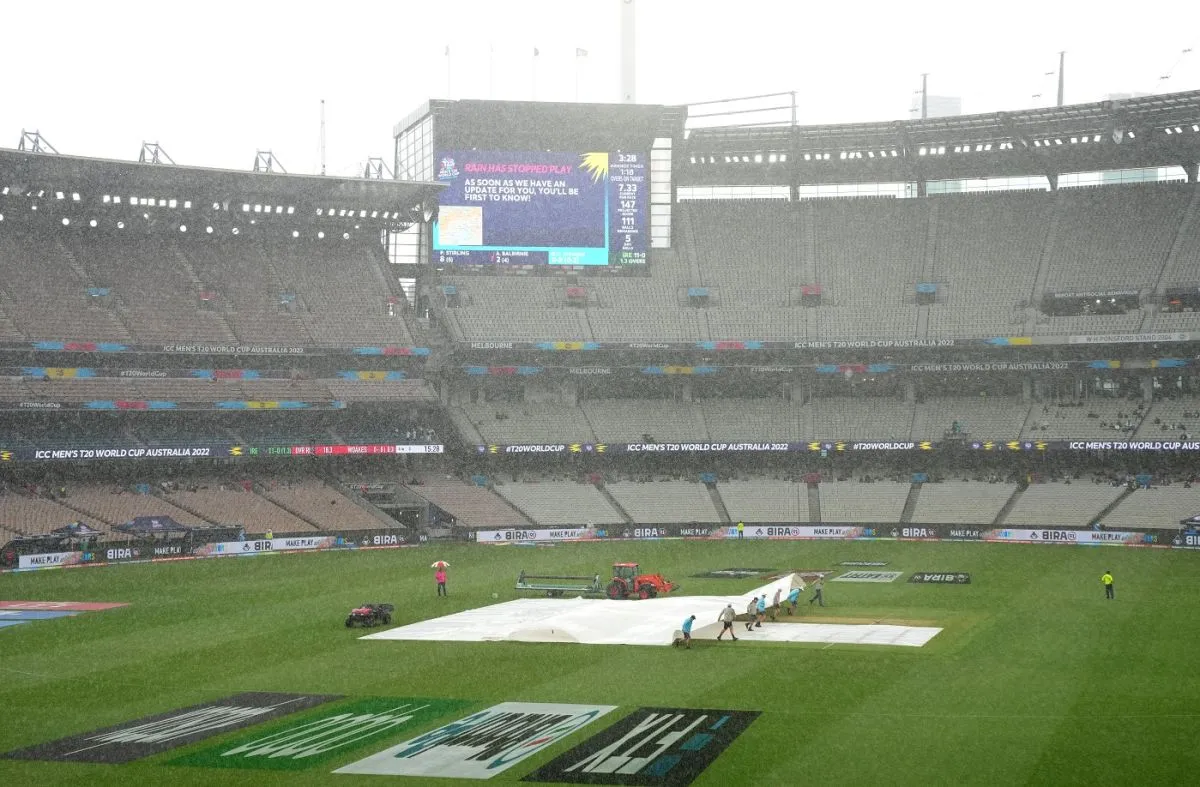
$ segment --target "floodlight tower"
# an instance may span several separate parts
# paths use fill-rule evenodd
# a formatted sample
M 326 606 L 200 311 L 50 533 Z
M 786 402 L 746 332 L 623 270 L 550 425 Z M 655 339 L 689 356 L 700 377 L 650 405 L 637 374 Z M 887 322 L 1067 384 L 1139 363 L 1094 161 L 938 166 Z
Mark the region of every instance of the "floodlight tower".
M 277 172 L 285 174 L 288 172 L 270 150 L 257 150 L 253 169 L 254 172 L 271 173 Z
M 17 147 L 18 151 L 25 151 L 33 153 L 50 153 L 57 154 L 58 152 L 37 130 L 30 132 L 23 129 L 21 133 L 21 137 Z
M 622 103 L 636 103 L 636 82 L 636 37 L 635 0 L 621 0 L 620 9 L 620 86 Z

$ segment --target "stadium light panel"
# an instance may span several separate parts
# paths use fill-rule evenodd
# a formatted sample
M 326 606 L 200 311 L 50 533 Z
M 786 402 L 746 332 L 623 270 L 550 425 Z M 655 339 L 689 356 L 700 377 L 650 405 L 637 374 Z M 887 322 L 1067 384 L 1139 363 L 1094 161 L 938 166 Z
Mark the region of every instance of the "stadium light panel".
M 118 229 L 124 229 L 126 224 L 122 221 L 118 221 L 116 225 Z
M 275 213 L 278 214 L 282 214 L 283 212 L 283 205 L 278 205 L 280 206 L 276 206 Z
M 3 213 L 0 213 L 0 221 L 2 221 L 4 220 L 4 216 Z
M 79 193 L 77 192 L 72 192 L 72 201 L 77 202 L 79 202 L 81 198 Z
M 64 199 L 64 193 L 60 191 L 59 191 L 55 193 L 56 200 L 60 200 Z
M 35 204 L 31 205 L 31 211 L 36 211 L 38 208 L 39 207 Z
M 293 229 L 292 233 L 292 237 L 294 238 L 298 238 L 299 236 L 299 232 Z
M 1173 133 L 1171 128 L 1167 127 L 1168 128 L 1164 128 L 1164 132 L 1168 135 L 1172 135 L 1172 133 Z
M 102 196 L 102 202 L 103 204 L 107 204 L 111 203 L 111 195 L 106 194 Z
M 240 232 L 239 228 L 233 226 L 232 230 L 232 234 L 234 235 L 238 235 L 241 233 Z
M 689 159 L 689 163 L 694 165 L 695 163 L 696 165 L 696 157 L 694 156 L 690 156 Z
M 184 223 L 179 226 L 179 230 L 182 234 L 187 232 L 187 227 Z
M 343 233 L 343 236 L 342 236 L 344 240 L 348 240 L 350 237 L 349 233 Z
M 221 209 L 220 203 L 216 202 L 212 202 L 212 210 L 217 211 Z
M 1137 137 L 1134 131 L 1131 130 L 1127 132 L 1128 137 L 1132 139 Z
M 186 209 L 190 209 L 192 208 L 192 204 L 190 200 L 185 200 L 183 204 L 183 208 Z
M 946 151 L 946 150 L 945 146 L 939 146 L 937 151 L 939 155 L 944 155 Z
M 167 206 L 171 209 L 176 209 L 178 204 L 176 199 L 169 199 Z
M 324 239 L 324 232 L 320 230 L 317 234 L 318 239 Z
M 365 210 L 360 210 L 359 214 L 359 218 L 365 218 L 367 215 L 367 211 Z
M 251 225 L 255 225 L 256 224 L 256 220 L 255 219 L 251 219 L 250 222 Z
M 1181 134 L 1182 132 L 1182 128 L 1178 126 L 1175 127 L 1175 131 L 1177 134 Z
M 992 143 L 988 143 L 983 146 L 983 150 L 986 152 L 990 152 L 992 148 Z
M 1056 145 L 1062 145 L 1063 143 L 1062 139 L 1060 138 L 1056 138 L 1055 141 Z
M 840 160 L 844 160 L 848 157 L 845 151 L 841 151 L 839 155 Z
M 1092 141 L 1095 142 L 1100 142 L 1101 138 L 1100 134 L 1096 134 L 1095 136 L 1094 134 Z
M 89 221 L 89 225 L 92 229 L 93 228 L 97 227 L 98 223 L 96 219 L 93 219 Z
M 317 208 L 316 210 L 317 216 L 323 216 L 323 209 L 321 208 Z
M 44 190 L 39 190 L 37 194 L 37 198 L 41 198 L 44 196 L 45 192 Z
M 921 156 L 925 156 L 927 153 L 927 149 L 924 147 L 920 147 L 918 150 L 918 155 Z
M 805 153 L 804 156 L 804 160 L 806 161 L 810 161 L 811 159 L 811 154 Z
M 787 155 L 786 153 L 782 153 L 780 154 L 779 155 L 779 160 L 781 163 L 787 161 Z
M 206 232 L 207 234 L 211 234 L 215 231 L 214 230 L 212 226 L 206 226 Z
M 63 217 L 61 221 L 62 221 L 63 226 L 69 226 L 70 224 L 70 218 L 68 217 Z
M 143 213 L 143 219 L 148 221 L 149 219 L 149 214 L 147 213 Z
M 874 159 L 875 155 L 873 151 L 869 151 L 867 152 L 868 158 Z
M 158 207 L 168 207 L 168 202 L 167 200 L 163 198 L 159 198 L 158 201 Z
M 345 217 L 346 215 L 346 211 L 345 209 L 341 209 L 338 213 L 339 218 L 340 217 Z
M 359 230 L 360 229 L 360 225 L 359 224 L 355 224 L 354 227 L 355 230 Z
M 10 192 L 10 187 L 5 186 L 1 189 L 0 190 L 0 195 L 7 196 Z
M 372 220 L 378 217 L 378 211 L 372 211 L 371 216 Z
M 763 163 L 763 157 L 761 153 L 759 153 L 754 155 L 754 162 L 759 164 Z
M 262 205 L 260 204 L 255 204 L 253 207 L 253 212 L 256 213 L 261 213 L 262 211 Z
M 250 210 L 250 205 L 244 203 L 242 206 L 242 211 L 245 212 L 249 212 Z
M 1200 124 L 1193 124 L 1192 127 L 1193 132 L 1200 132 Z
M 295 211 L 295 210 L 294 206 L 288 206 L 286 211 L 288 215 L 293 215 Z

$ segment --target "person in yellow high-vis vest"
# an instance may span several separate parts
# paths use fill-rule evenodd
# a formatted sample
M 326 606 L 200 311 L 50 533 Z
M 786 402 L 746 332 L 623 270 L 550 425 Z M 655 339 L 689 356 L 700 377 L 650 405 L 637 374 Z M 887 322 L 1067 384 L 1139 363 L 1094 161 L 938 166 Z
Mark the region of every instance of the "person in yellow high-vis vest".
M 1105 595 L 1106 599 L 1114 599 L 1114 579 L 1110 571 L 1106 570 L 1101 579 L 1105 589 Z

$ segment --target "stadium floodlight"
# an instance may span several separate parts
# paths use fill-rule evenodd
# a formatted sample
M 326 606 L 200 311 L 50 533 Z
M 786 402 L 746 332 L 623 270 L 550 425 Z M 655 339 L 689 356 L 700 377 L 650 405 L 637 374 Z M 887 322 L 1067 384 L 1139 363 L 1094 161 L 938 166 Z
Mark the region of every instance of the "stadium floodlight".
M 1200 124 L 1192 124 L 1192 128 L 1193 132 L 1200 132 Z
M 41 198 L 44 196 L 45 192 L 44 190 L 39 190 L 37 194 L 37 198 Z
M 986 152 L 990 152 L 992 148 L 992 143 L 988 143 L 983 146 L 983 150 Z
M 182 234 L 187 232 L 187 227 L 184 223 L 179 226 L 179 230 Z
M 782 163 L 786 163 L 788 158 L 787 154 L 786 153 L 783 153 L 779 154 L 779 161 Z
M 1175 127 L 1175 131 L 1177 134 L 1181 134 L 1182 132 L 1182 128 L 1178 126 Z
M 345 209 L 341 209 L 338 213 L 337 215 L 340 217 L 345 217 L 346 215 L 346 211 Z
M 1131 139 L 1136 138 L 1136 135 L 1134 131 L 1131 130 L 1127 132 L 1127 136 Z
M 97 220 L 92 218 L 89 222 L 89 226 L 92 228 L 96 228 L 98 224 Z
M 343 236 L 342 236 L 344 240 L 349 240 L 350 236 L 349 233 L 343 233 Z
M 143 213 L 143 219 L 148 221 L 150 218 L 148 213 Z
M 183 204 L 183 208 L 186 209 L 190 209 L 192 208 L 192 204 L 190 200 L 185 200 Z
M 318 231 L 317 235 L 318 239 L 324 239 L 324 232 L 322 231 Z
M 245 203 L 242 206 L 242 211 L 245 212 L 249 212 L 250 210 L 250 205 Z
M 841 160 L 845 160 L 847 158 L 847 154 L 845 151 L 841 151 L 839 157 Z
M 1055 141 L 1056 145 L 1062 145 L 1063 143 L 1062 139 L 1060 138 L 1056 138 Z
M 220 203 L 216 202 L 212 202 L 212 210 L 217 211 L 221 210 L 221 208 Z
M 261 213 L 262 211 L 262 205 L 260 204 L 255 204 L 253 207 L 253 212 L 256 213 Z
M 1100 142 L 1101 138 L 1100 134 L 1096 134 L 1095 136 L 1094 134 L 1092 141 L 1095 142 Z
M 371 213 L 371 218 L 374 219 L 378 217 L 378 211 L 374 209 Z
M 106 194 L 102 196 L 102 203 L 107 204 L 111 203 L 111 195 Z
M 118 229 L 124 229 L 126 224 L 122 221 L 118 221 L 116 225 Z
M 292 236 L 293 238 L 297 238 L 299 237 L 299 233 L 296 229 L 292 231 Z
M 235 235 L 239 235 L 240 231 L 238 227 L 233 227 L 232 230 L 232 234 Z
M 214 230 L 212 226 L 206 226 L 206 232 L 207 234 L 211 234 L 215 231 Z
M 804 160 L 806 161 L 810 161 L 811 159 L 811 154 L 805 153 L 804 156 Z
M 64 226 L 68 226 L 70 225 L 70 221 L 69 217 L 63 217 L 61 221 Z
M 171 209 L 177 209 L 177 200 L 172 198 L 168 200 L 167 206 Z
M 1168 127 L 1166 127 L 1165 129 L 1164 127 L 1164 132 L 1168 135 L 1172 135 L 1172 129 Z
M 2 221 L 4 220 L 4 216 L 3 213 L 0 213 L 0 221 Z
M 1070 144 L 1077 144 L 1078 142 L 1078 138 L 1076 137 L 1071 137 L 1069 141 L 1070 141 Z
M 71 197 L 72 197 L 72 201 L 77 202 L 79 202 L 81 198 L 79 193 L 77 192 L 72 192 Z
M 34 205 L 31 205 L 31 210 L 33 211 L 37 211 L 38 207 L 36 204 L 32 204 Z
M 295 210 L 294 206 L 288 206 L 287 209 L 286 213 L 289 215 L 293 215 L 295 211 Z
M 276 205 L 275 212 L 277 214 L 282 214 L 284 209 L 285 208 L 281 205 L 277 206 Z
M 159 198 L 158 201 L 158 207 L 166 207 L 168 206 L 168 202 L 167 200 L 163 198 Z

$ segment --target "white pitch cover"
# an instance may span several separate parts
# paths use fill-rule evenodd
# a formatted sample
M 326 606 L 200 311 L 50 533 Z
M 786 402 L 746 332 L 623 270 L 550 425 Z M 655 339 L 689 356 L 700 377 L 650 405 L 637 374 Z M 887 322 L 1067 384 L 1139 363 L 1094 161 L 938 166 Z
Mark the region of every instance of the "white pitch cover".
M 477 642 L 492 641 L 549 642 L 601 645 L 670 646 L 684 619 L 693 614 L 698 616 L 691 634 L 695 640 L 715 639 L 721 628 L 717 618 L 728 602 L 741 615 L 752 597 L 766 595 L 770 601 L 778 588 L 785 599 L 793 584 L 804 587 L 799 575 L 790 574 L 740 596 L 692 596 L 672 595 L 646 600 L 620 600 L 573 598 L 527 598 L 494 604 L 369 634 L 362 639 Z M 863 624 L 797 623 L 795 618 L 785 618 L 786 623 L 767 624 L 748 633 L 737 623 L 734 630 L 749 641 L 848 643 L 921 647 L 940 632 L 940 628 Z
M 334 773 L 488 779 L 547 747 L 553 745 L 602 716 L 614 710 L 617 706 L 543 703 L 505 702 L 455 721 L 338 769 Z

